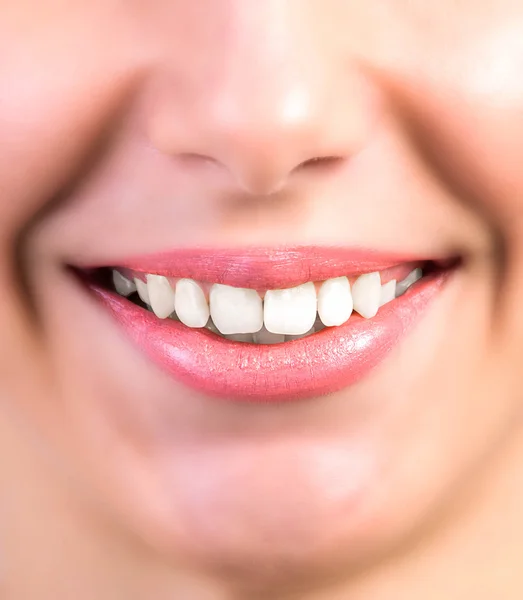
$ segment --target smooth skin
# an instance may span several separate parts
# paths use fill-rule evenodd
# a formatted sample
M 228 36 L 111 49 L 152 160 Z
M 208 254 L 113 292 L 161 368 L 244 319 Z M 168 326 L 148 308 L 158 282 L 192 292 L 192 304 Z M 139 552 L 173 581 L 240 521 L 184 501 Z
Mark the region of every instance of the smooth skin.
M 512 0 L 263 0 L 3 0 L 0 21 L 0 475 L 0 533 L 4 598 L 208 600 L 254 599 L 361 600 L 520 599 L 523 595 L 523 441 L 522 426 L 523 390 L 523 2 Z M 284 243 L 358 246 L 426 256 L 461 255 L 463 264 L 413 333 L 362 383 L 324 399 L 278 406 L 244 406 L 208 399 L 181 386 L 153 365 L 121 335 L 117 326 L 64 269 L 65 264 L 107 264 L 106 260 L 186 246 L 280 245 Z

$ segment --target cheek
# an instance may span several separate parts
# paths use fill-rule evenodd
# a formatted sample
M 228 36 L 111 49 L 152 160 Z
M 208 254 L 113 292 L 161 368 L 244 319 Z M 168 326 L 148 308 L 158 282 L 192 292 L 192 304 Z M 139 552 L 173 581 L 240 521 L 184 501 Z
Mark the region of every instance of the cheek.
M 406 102 L 418 104 L 412 114 L 417 118 L 416 127 L 431 141 L 422 148 L 436 167 L 441 167 L 440 176 L 460 202 L 470 204 L 488 220 L 490 225 L 496 227 L 503 238 L 519 253 L 523 253 L 523 201 L 523 100 L 523 81 L 521 74 L 523 67 L 523 12 L 520 8 L 519 20 L 515 15 L 515 26 L 509 27 L 506 21 L 490 29 L 476 33 L 455 63 L 428 75 L 430 79 L 425 82 L 423 97 L 409 98 Z M 408 93 L 416 88 L 413 84 Z
M 33 320 L 29 318 L 18 284 L 19 280 L 14 253 L 21 237 L 42 210 L 52 209 L 60 191 L 71 179 L 105 126 L 113 117 L 130 81 L 130 76 L 108 58 L 102 56 L 100 45 L 92 43 L 104 28 L 98 23 L 99 33 L 93 35 L 94 19 L 78 14 L 76 24 L 57 3 L 44 2 L 45 9 L 59 8 L 64 18 L 55 18 L 52 23 L 38 16 L 25 4 L 13 3 L 3 11 L 0 23 L 0 205 L 0 329 L 3 333 L 0 348 L 0 396 L 27 400 L 36 405 L 38 400 L 34 390 L 40 390 L 40 400 L 44 394 L 41 390 L 50 390 L 48 358 L 41 348 Z
M 82 162 L 94 141 L 103 131 L 127 91 L 133 66 L 125 72 L 118 64 L 122 62 L 116 51 L 108 56 L 103 46 L 92 41 L 110 36 L 104 29 L 103 13 L 94 9 L 90 15 L 58 7 L 60 17 L 51 21 L 33 15 L 33 6 L 9 9 L 0 22 L 0 53 L 2 57 L 0 72 L 0 140 L 2 144 L 2 154 L 0 158 L 0 183 L 2 190 L 2 201 L 0 207 L 0 244 L 9 244 L 18 230 L 56 195 L 68 182 Z M 56 7 L 45 2 L 46 9 Z M 117 39 L 113 48 L 120 47 Z
M 523 171 L 521 167 L 523 160 L 523 92 L 518 105 L 496 108 L 485 106 L 478 106 L 475 111 L 454 111 L 447 121 L 446 126 L 441 128 L 439 134 L 442 144 L 438 162 L 447 164 L 448 184 L 455 188 L 463 202 L 476 204 L 490 223 L 496 227 L 504 237 L 516 243 L 518 251 L 523 250 L 523 239 L 514 234 L 521 233 L 523 222 Z
M 410 46 L 404 46 L 403 60 L 386 59 L 380 62 L 379 77 L 390 93 L 391 102 L 426 165 L 447 188 L 456 203 L 467 205 L 477 214 L 482 214 L 486 227 L 494 228 L 523 253 L 523 171 L 521 167 L 523 158 L 523 5 L 506 0 L 485 0 L 479 4 L 468 0 L 452 6 L 452 11 L 438 11 L 435 2 L 432 9 L 423 1 L 410 3 L 412 27 L 409 33 Z M 419 22 L 417 16 L 430 17 Z M 415 55 L 407 49 L 417 47 Z

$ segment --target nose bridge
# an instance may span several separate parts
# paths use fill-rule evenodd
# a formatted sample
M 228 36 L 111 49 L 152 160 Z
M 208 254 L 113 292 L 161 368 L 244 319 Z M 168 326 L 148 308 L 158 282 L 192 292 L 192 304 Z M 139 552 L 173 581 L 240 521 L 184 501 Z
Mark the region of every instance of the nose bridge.
M 160 149 L 172 153 L 192 153 L 210 158 L 226 167 L 243 187 L 257 193 L 269 192 L 279 187 L 299 164 L 318 158 L 346 157 L 353 153 L 361 143 L 364 122 L 368 116 L 358 94 L 353 72 L 342 72 L 346 57 L 337 56 L 328 40 L 321 39 L 306 8 L 307 3 L 301 3 L 302 10 L 296 10 L 297 4 L 271 0 L 240 0 L 235 3 L 227 27 L 227 36 L 221 36 L 222 43 L 208 59 L 206 68 L 187 77 L 197 91 L 188 95 L 190 106 L 177 105 L 184 126 L 165 127 L 161 137 Z M 175 105 L 164 104 L 162 123 L 177 119 Z M 170 140 L 165 132 L 173 131 Z M 292 5 L 294 10 L 284 8 Z
M 314 30 L 309 31 L 305 9 L 302 16 L 292 18 L 293 12 L 282 10 L 261 12 L 264 18 L 255 19 L 244 9 L 245 17 L 239 19 L 237 37 L 228 57 L 229 61 L 221 87 L 217 90 L 219 101 L 217 106 L 225 109 L 225 115 L 240 132 L 259 131 L 267 136 L 288 133 L 294 135 L 311 131 L 317 121 L 324 87 L 321 66 L 327 71 L 330 62 L 320 54 L 327 54 L 327 49 L 314 41 Z

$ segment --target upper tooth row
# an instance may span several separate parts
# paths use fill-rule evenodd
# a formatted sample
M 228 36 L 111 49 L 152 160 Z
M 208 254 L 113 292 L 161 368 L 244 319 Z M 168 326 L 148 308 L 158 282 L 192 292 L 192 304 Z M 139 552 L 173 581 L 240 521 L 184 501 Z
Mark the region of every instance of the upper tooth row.
M 379 308 L 403 293 L 422 276 L 421 269 L 414 269 L 407 278 L 398 284 L 394 280 L 382 285 L 379 272 L 361 275 L 351 287 L 348 277 L 339 277 L 325 281 L 317 291 L 313 281 L 289 289 L 267 290 L 263 301 L 256 290 L 239 288 L 215 283 L 211 288 L 208 301 L 200 285 L 191 279 L 178 279 L 174 290 L 167 278 L 157 275 L 146 275 L 147 282 L 137 279 L 130 281 L 118 272 L 114 270 L 113 279 L 117 293 L 127 296 L 136 291 L 144 303 L 150 305 L 157 317 L 164 319 L 175 313 L 178 319 L 187 326 L 194 328 L 206 327 L 210 317 L 222 335 L 257 333 L 263 328 L 272 333 L 286 335 L 303 335 L 311 330 L 318 315 L 324 326 L 339 326 L 346 322 L 354 310 L 365 318 L 372 318 L 378 313 Z

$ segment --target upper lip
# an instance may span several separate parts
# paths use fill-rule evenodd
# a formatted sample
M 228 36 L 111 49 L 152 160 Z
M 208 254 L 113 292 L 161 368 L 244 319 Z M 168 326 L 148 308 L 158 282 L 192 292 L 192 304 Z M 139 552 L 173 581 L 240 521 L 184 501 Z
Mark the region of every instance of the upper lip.
M 286 246 L 287 247 L 267 248 L 216 249 L 203 248 L 182 249 L 120 260 L 118 263 L 110 266 L 139 272 L 162 275 L 175 278 L 181 277 L 239 287 L 259 289 L 271 289 L 295 286 L 311 281 L 323 281 L 334 277 L 358 275 L 369 272 L 382 271 L 402 264 L 427 261 L 428 257 L 380 252 L 358 248 Z

